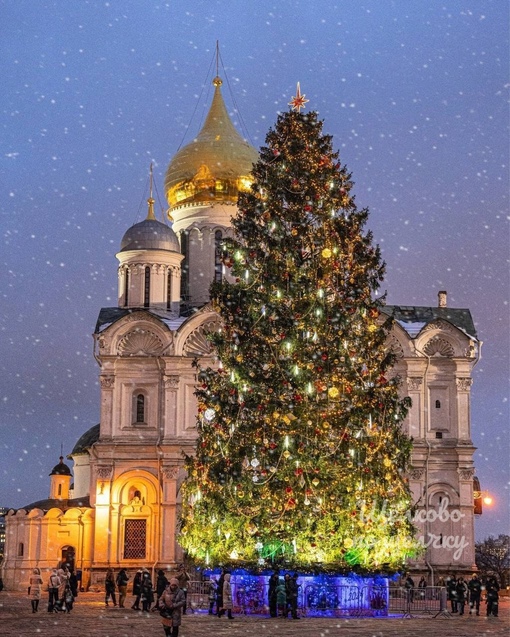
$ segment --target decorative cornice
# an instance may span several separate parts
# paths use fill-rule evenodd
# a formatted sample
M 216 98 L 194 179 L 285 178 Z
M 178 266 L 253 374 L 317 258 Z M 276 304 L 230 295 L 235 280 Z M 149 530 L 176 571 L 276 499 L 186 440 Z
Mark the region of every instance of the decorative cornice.
M 102 480 L 107 480 L 111 479 L 113 471 L 113 467 L 109 466 L 103 466 L 99 467 L 96 467 L 96 473 L 98 478 Z
M 166 479 L 169 480 L 174 480 L 177 478 L 179 471 L 179 467 L 177 466 L 171 466 L 169 467 L 164 467 L 163 469 L 163 473 Z
M 475 474 L 475 470 L 471 468 L 469 469 L 458 469 L 459 476 L 461 480 L 471 481 L 473 478 Z
M 456 379 L 456 383 L 458 391 L 469 392 L 471 387 L 473 383 L 473 379 L 469 377 L 457 377 Z
M 410 391 L 419 391 L 421 388 L 423 382 L 423 378 L 419 377 L 407 377 L 407 383 L 409 392 Z
M 112 375 L 109 375 L 105 376 L 100 376 L 100 380 L 101 388 L 104 389 L 109 389 L 113 388 L 115 381 L 115 377 Z
M 177 375 L 165 375 L 164 378 L 164 382 L 165 388 L 170 389 L 177 389 L 178 385 L 179 385 L 180 377 Z

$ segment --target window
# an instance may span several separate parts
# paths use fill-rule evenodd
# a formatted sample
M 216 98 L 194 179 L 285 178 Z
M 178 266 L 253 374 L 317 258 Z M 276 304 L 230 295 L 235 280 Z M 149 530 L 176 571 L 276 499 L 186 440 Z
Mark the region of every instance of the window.
M 59 484 L 58 487 L 58 496 L 61 496 L 62 494 L 62 484 Z
M 146 555 L 146 519 L 125 519 L 124 546 L 124 559 L 145 559 Z
M 167 300 L 166 305 L 167 309 L 171 309 L 172 289 L 172 270 L 169 269 L 167 273 Z
M 214 280 L 216 282 L 221 282 L 223 274 L 222 252 L 223 248 L 222 243 L 222 232 L 218 230 L 215 233 L 215 257 Z
M 18 557 L 23 557 L 24 555 L 24 543 L 22 542 L 21 541 L 18 545 Z
M 181 234 L 181 252 L 184 256 L 181 266 L 181 297 L 183 301 L 189 300 L 189 233 L 186 231 Z
M 441 408 L 441 404 L 440 400 L 436 400 L 435 403 L 435 405 L 436 409 L 440 409 Z
M 138 394 L 136 397 L 136 423 L 145 423 L 145 396 L 142 394 Z
M 438 439 L 442 439 L 443 437 L 443 432 L 439 431 L 436 431 L 435 434 L 435 438 Z
M 129 270 L 130 269 L 126 268 L 125 273 L 125 286 L 124 305 L 128 307 L 129 297 L 129 287 L 130 281 L 129 274 Z
M 145 276 L 144 299 L 144 307 L 149 307 L 150 303 L 150 280 L 151 276 L 150 267 L 148 266 L 146 267 L 145 268 Z

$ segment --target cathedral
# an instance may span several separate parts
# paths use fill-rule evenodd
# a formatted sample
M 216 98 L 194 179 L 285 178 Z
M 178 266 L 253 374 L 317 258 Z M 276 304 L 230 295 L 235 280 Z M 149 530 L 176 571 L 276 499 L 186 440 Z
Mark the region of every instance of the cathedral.
M 151 186 L 146 219 L 126 229 L 118 253 L 118 306 L 101 308 L 93 335 L 100 385 L 100 423 L 83 433 L 66 459 L 62 457 L 50 473 L 49 498 L 6 513 L 6 548 L 1 573 L 6 589 L 25 590 L 31 571 L 36 565 L 44 574 L 63 562 L 80 572 L 83 589 L 102 584 L 107 569 L 172 569 L 185 558 L 178 542 L 181 485 L 185 477 L 184 454 L 193 454 L 196 435 L 196 359 L 206 366 L 217 364 L 206 334 L 221 328 L 219 317 L 208 304 L 209 284 L 228 275 L 221 260 L 221 242 L 230 232 L 230 220 L 236 210 L 238 192 L 249 189 L 251 167 L 259 154 L 239 135 L 228 114 L 221 92 L 221 78 L 214 78 L 215 93 L 205 123 L 196 138 L 177 153 L 168 166 L 164 184 L 170 225 L 156 219 Z M 412 465 L 408 478 L 415 506 L 411 514 L 425 549 L 419 560 L 409 564 L 409 570 L 426 575 L 431 586 L 441 574 L 470 572 L 474 567 L 474 450 L 470 428 L 470 394 L 473 370 L 481 348 L 469 309 L 449 308 L 446 291 L 439 291 L 437 306 L 385 306 L 384 311 L 395 319 L 388 343 L 398 355 L 395 371 L 402 379 L 402 393 L 412 397 L 412 406 L 404 424 L 413 440 Z

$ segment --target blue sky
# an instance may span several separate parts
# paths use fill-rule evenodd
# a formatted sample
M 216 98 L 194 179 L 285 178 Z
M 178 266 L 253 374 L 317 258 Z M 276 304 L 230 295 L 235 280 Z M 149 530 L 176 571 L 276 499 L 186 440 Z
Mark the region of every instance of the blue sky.
M 225 100 L 237 127 L 258 148 L 280 110 L 285 110 L 299 80 L 312 110 L 317 110 L 354 179 L 358 206 L 371 209 L 369 224 L 387 262 L 388 303 L 408 305 L 437 305 L 437 290 L 448 290 L 450 307 L 471 308 L 484 354 L 475 371 L 472 392 L 472 437 L 478 449 L 474 457 L 482 486 L 493 494 L 497 503 L 477 521 L 477 536 L 509 531 L 509 436 L 508 389 L 509 368 L 508 271 L 508 7 L 499 1 L 457 2 L 364 1 L 226 0 L 154 2 L 147 0 L 54 0 L 4 0 L 0 8 L 1 89 L 0 94 L 0 208 L 2 236 L 0 290 L 0 424 L 1 430 L 0 505 L 19 506 L 48 495 L 48 474 L 63 449 L 68 454 L 80 434 L 99 420 L 98 369 L 92 355 L 92 335 L 100 306 L 116 305 L 116 252 L 125 229 L 144 217 L 148 166 L 154 162 L 158 210 L 164 209 L 163 176 L 172 155 L 197 133 L 209 104 L 216 42 L 220 43 Z

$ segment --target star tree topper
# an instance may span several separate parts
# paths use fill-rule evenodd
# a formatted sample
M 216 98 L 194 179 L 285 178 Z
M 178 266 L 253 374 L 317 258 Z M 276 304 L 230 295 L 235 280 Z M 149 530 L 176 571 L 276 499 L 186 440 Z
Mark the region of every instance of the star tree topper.
M 301 95 L 300 87 L 300 83 L 298 81 L 297 85 L 296 94 L 288 104 L 293 107 L 291 108 L 299 113 L 302 108 L 305 108 L 305 104 L 310 100 L 305 99 L 305 94 Z

